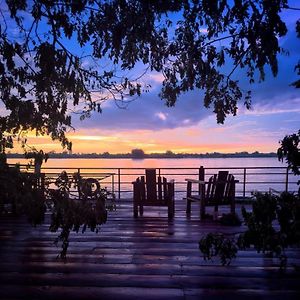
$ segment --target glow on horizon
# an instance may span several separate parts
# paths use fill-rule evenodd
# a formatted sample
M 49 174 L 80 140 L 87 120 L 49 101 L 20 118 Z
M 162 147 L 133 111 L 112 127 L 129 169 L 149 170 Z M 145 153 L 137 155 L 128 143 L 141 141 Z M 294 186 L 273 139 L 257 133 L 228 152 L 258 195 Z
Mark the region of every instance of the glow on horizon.
M 216 152 L 225 153 L 244 152 L 242 151 L 252 152 L 256 151 L 263 152 L 277 152 L 279 138 L 276 136 L 282 137 L 281 131 L 271 136 L 269 132 L 251 130 L 244 129 L 248 126 L 256 127 L 256 123 L 252 121 L 238 122 L 233 121 L 231 125 L 223 126 L 216 126 L 212 117 L 211 118 L 212 125 L 207 125 L 210 123 L 207 119 L 194 126 L 158 130 L 129 130 L 123 131 L 107 130 L 103 130 L 95 128 L 85 129 L 81 129 L 73 133 L 68 134 L 69 139 L 73 142 L 72 153 L 99 153 L 108 152 L 113 154 L 131 152 L 132 149 L 137 148 L 143 149 L 147 153 L 163 153 L 169 150 L 178 153 L 207 153 Z M 28 144 L 39 150 L 42 149 L 46 152 L 60 152 L 64 151 L 59 142 L 53 141 L 47 136 L 36 136 L 31 133 L 28 137 Z M 19 143 L 11 152 L 22 152 Z
M 155 142 L 146 144 L 147 143 L 139 143 L 130 141 L 126 141 L 114 143 L 108 143 L 111 145 L 103 144 L 97 144 L 93 143 L 96 137 L 88 137 L 83 141 L 77 141 L 73 144 L 72 153 L 99 153 L 108 152 L 112 154 L 125 153 L 129 153 L 133 149 L 138 148 L 143 149 L 145 153 L 164 153 L 169 150 L 176 153 L 210 153 L 214 152 L 227 153 L 244 152 L 242 151 L 252 152 L 256 151 L 263 152 L 275 152 L 276 149 L 265 145 L 263 146 L 259 144 L 248 146 L 244 144 L 214 144 L 192 145 L 187 145 L 183 146 L 174 144 L 163 145 Z M 39 150 L 41 149 L 46 152 L 57 152 L 57 153 L 65 151 L 58 142 L 51 141 L 50 138 L 44 137 L 41 139 L 30 142 L 29 140 L 30 146 L 34 147 Z M 11 152 L 22 153 L 22 149 L 17 145 Z

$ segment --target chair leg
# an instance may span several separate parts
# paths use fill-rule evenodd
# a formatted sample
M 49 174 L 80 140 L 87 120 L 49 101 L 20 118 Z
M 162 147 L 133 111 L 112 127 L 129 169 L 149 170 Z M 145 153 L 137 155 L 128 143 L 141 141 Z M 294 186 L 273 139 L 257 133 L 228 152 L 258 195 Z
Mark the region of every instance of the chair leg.
M 235 198 L 231 199 L 231 213 L 234 214 L 235 214 L 235 199 L 233 199 Z
M 139 217 L 138 216 L 138 208 L 140 200 L 139 183 L 140 182 L 136 181 L 133 184 L 133 213 L 135 218 Z
M 175 216 L 175 201 L 173 198 L 172 206 L 173 216 Z
M 189 214 L 187 215 L 191 214 L 191 201 L 189 200 L 187 200 L 186 207 L 186 214 Z
M 143 206 L 141 203 L 139 207 L 140 215 L 141 216 L 143 216 L 143 210 L 144 212 Z
M 231 213 L 234 214 L 235 212 L 235 183 L 233 183 L 233 187 L 232 190 L 230 197 L 231 209 Z
M 200 218 L 202 221 L 205 217 L 205 199 L 202 198 L 200 201 Z
M 169 201 L 168 206 L 168 217 L 169 219 L 173 219 L 174 215 L 175 207 L 174 203 L 175 205 L 174 201 Z
M 214 210 L 216 212 L 218 212 L 218 205 L 215 205 Z
M 135 219 L 136 218 L 138 217 L 138 206 L 136 202 L 134 202 L 133 207 L 133 211 Z
M 191 197 L 192 191 L 192 185 L 191 181 L 188 181 L 187 183 L 187 187 L 186 200 L 187 198 L 186 202 L 187 200 L 186 205 L 186 213 L 188 216 L 191 212 L 191 201 L 189 197 Z
M 213 219 L 216 220 L 218 219 L 218 205 L 215 205 L 214 210 Z

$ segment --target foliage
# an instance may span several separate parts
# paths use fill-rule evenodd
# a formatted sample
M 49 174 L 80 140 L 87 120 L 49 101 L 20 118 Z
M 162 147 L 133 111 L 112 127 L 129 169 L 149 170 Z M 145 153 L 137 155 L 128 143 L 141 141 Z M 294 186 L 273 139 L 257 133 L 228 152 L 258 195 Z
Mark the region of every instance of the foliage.
M 217 234 L 209 233 L 199 241 L 199 248 L 200 250 L 203 254 L 205 260 L 210 260 L 214 257 L 216 256 L 220 257 L 220 262 L 221 260 L 222 265 L 229 265 L 232 259 L 235 258 L 238 250 L 238 248 L 234 240 L 232 239 L 227 238 L 222 234 Z
M 34 165 L 35 170 L 35 174 L 40 174 L 41 170 L 42 163 L 44 162 L 46 163 L 49 158 L 49 154 L 48 153 L 44 153 L 43 149 L 39 151 L 34 148 L 30 150 L 32 151 L 25 151 L 25 158 L 28 159 L 33 159 L 33 162 L 31 160 L 31 164 L 33 163 Z
M 43 150 L 38 151 L 35 149 L 32 150 L 34 151 L 26 152 L 25 153 L 25 158 L 30 159 L 34 159 L 35 162 L 36 160 L 38 164 L 42 164 L 43 161 L 47 162 L 49 155 L 48 154 L 43 152 Z
M 256 193 L 256 200 L 252 206 L 252 212 L 247 212 L 244 207 L 242 213 L 247 230 L 234 238 L 226 238 L 223 234 L 217 233 L 211 233 L 203 237 L 199 243 L 199 247 L 205 259 L 211 259 L 215 256 L 219 256 L 222 264 L 229 264 L 236 255 L 238 250 L 244 250 L 253 246 L 257 252 L 261 252 L 279 258 L 280 262 L 280 268 L 283 269 L 286 267 L 288 257 L 285 252 L 286 248 L 293 246 L 300 247 L 300 200 L 298 195 L 284 192 L 279 196 L 268 194 Z
M 21 172 L 18 165 L 12 168 L 5 164 L 5 165 L 0 166 L 0 213 L 6 212 L 9 208 L 14 214 L 20 215 L 25 213 L 30 223 L 35 226 L 42 223 L 44 219 L 44 215 L 46 208 L 44 204 L 45 200 L 44 194 L 35 175 L 23 172 Z
M 243 99 L 247 108 L 251 105 L 251 92 L 242 90 L 235 72 L 239 68 L 244 69 L 250 83 L 265 80 L 265 68 L 269 66 L 274 76 L 278 73 L 277 55 L 283 51 L 278 42 L 287 32 L 286 24 L 281 20 L 280 14 L 282 10 L 289 9 L 288 0 L 269 1 L 261 0 L 222 1 L 200 0 L 131 1 L 119 0 L 106 1 L 86 0 L 51 1 L 7 0 L 1 4 L 0 48 L 1 100 L 8 114 L 0 116 L 0 132 L 8 134 L 5 145 L 9 146 L 9 136 L 33 130 L 42 135 L 47 134 L 69 148 L 71 144 L 65 136 L 66 131 L 72 127 L 72 112 L 80 113 L 82 119 L 89 117 L 92 111 L 102 112 L 102 103 L 113 98 L 118 106 L 125 105 L 135 97 L 148 90 L 150 86 L 141 84 L 140 80 L 127 74 L 137 66 L 143 65 L 145 69 L 163 74 L 164 78 L 160 95 L 168 106 L 173 106 L 181 94 L 196 88 L 205 90 L 204 103 L 205 108 L 212 107 L 219 123 L 223 123 L 227 114 L 236 114 L 238 101 Z M 232 65 L 232 69 L 227 71 L 224 64 Z
M 295 176 L 296 175 L 300 175 L 300 128 L 298 132 L 290 135 L 285 136 L 282 141 L 280 141 L 281 146 L 278 148 L 277 152 L 277 156 L 279 160 L 283 161 L 285 157 L 286 164 L 287 163 L 288 164 L 288 168 L 292 170 Z M 300 180 L 298 180 L 297 184 L 299 185 L 298 194 L 300 194 Z
M 50 231 L 55 232 L 61 229 L 61 231 L 55 243 L 62 242 L 62 250 L 60 254 L 61 258 L 65 259 L 69 243 L 69 235 L 71 231 L 79 232 L 80 229 L 83 234 L 87 228 L 98 233 L 100 225 L 106 222 L 107 218 L 106 201 L 109 193 L 104 189 L 98 188 L 95 190 L 90 198 L 88 192 L 83 194 L 80 199 L 72 199 L 71 190 L 73 187 L 78 188 L 79 183 L 84 181 L 79 174 L 74 174 L 73 178 L 69 178 L 68 174 L 64 170 L 56 180 L 55 184 L 57 188 L 53 190 L 50 190 L 50 197 L 54 203 L 51 219 Z
M 71 231 L 79 232 L 80 229 L 83 234 L 88 227 L 92 231 L 98 232 L 100 225 L 106 222 L 107 218 L 107 208 L 109 192 L 98 185 L 93 191 L 92 186 L 86 183 L 87 179 L 83 179 L 79 174 L 75 174 L 70 178 L 66 172 L 62 172 L 55 181 L 56 189 L 49 189 L 49 182 L 44 182 L 41 185 L 41 175 L 38 175 L 21 171 L 19 167 L 9 167 L 6 165 L 0 167 L 0 214 L 10 210 L 16 215 L 25 214 L 31 224 L 35 226 L 42 223 L 44 220 L 46 209 L 50 207 L 51 211 L 51 222 L 49 230 L 53 232 L 60 231 L 55 243 L 61 242 L 62 249 L 59 256 L 62 258 L 66 257 L 69 241 L 69 235 Z M 75 191 L 84 186 L 86 187 L 81 190 L 80 199 Z M 109 209 L 114 209 L 114 202 L 111 202 Z
M 289 168 L 292 170 L 295 175 L 300 175 L 300 169 L 299 171 L 300 165 L 300 128 L 299 131 L 296 133 L 289 135 L 285 136 L 282 141 L 280 141 L 281 146 L 278 149 L 277 153 L 278 159 L 282 161 L 285 159 L 287 163 Z
M 140 159 L 145 157 L 145 154 L 143 150 L 141 149 L 132 149 L 131 154 L 132 158 L 136 158 Z

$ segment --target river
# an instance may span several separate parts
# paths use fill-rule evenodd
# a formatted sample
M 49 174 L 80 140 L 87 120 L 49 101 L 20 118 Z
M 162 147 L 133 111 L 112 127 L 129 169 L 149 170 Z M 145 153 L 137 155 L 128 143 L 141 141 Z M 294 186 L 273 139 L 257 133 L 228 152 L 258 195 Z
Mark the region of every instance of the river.
M 196 167 L 203 166 L 209 168 L 240 167 L 285 167 L 287 164 L 279 162 L 276 157 L 263 157 L 257 158 L 251 157 L 249 158 L 184 158 L 140 159 L 106 159 L 102 158 L 96 159 L 84 158 L 50 159 L 42 165 L 45 167 L 70 168 L 90 168 L 94 167 L 101 168 L 169 168 Z M 9 163 L 27 163 L 30 161 L 26 159 L 8 159 Z
M 115 174 L 113 179 L 115 191 L 120 189 L 124 192 L 128 192 L 132 191 L 131 182 L 138 176 L 145 172 L 139 168 L 153 168 L 160 169 L 161 174 L 170 179 L 175 179 L 177 191 L 184 193 L 186 185 L 184 178 L 197 178 L 197 169 L 201 166 L 205 166 L 207 177 L 211 174 L 216 173 L 218 169 L 228 169 L 239 181 L 237 188 L 237 193 L 239 196 L 243 195 L 243 190 L 249 196 L 252 192 L 257 190 L 266 192 L 271 188 L 280 191 L 284 191 L 286 187 L 286 164 L 278 161 L 276 157 L 260 158 L 207 158 L 155 159 L 85 159 L 81 158 L 71 159 L 49 159 L 43 166 L 45 172 L 59 172 L 64 169 L 71 173 L 75 172 L 79 167 L 81 172 L 86 173 L 90 173 L 95 171 L 87 168 L 104 168 L 96 171 L 98 172 L 107 172 Z M 288 191 L 296 191 L 298 188 L 296 183 L 297 178 L 291 174 L 288 175 Z M 8 159 L 9 163 L 27 163 L 30 161 L 23 159 Z M 111 188 L 112 180 L 109 178 L 103 182 Z M 118 183 L 119 179 L 121 182 L 120 187 Z M 176 168 L 174 169 L 163 169 L 165 168 Z M 196 168 L 193 170 L 186 168 Z M 215 170 L 208 168 L 216 168 Z M 280 169 L 273 168 L 280 167 Z M 51 170 L 48 168 L 55 168 Z

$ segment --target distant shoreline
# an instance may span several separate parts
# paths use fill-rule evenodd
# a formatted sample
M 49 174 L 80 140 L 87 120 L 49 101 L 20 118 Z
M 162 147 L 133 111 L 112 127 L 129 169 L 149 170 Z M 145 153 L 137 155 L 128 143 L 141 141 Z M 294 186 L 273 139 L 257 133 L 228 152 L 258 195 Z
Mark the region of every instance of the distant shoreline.
M 272 152 L 270 153 L 261 153 L 257 152 L 253 153 L 241 152 L 243 153 L 217 153 L 195 154 L 176 154 L 168 155 L 164 153 L 145 154 L 140 157 L 134 157 L 131 153 L 121 154 L 97 154 L 93 153 L 89 154 L 77 154 L 55 153 L 49 153 L 49 158 L 52 159 L 132 159 L 136 160 L 149 159 L 175 159 L 198 158 L 256 158 L 277 157 L 277 154 Z M 8 153 L 6 158 L 25 158 L 24 154 L 14 153 Z

